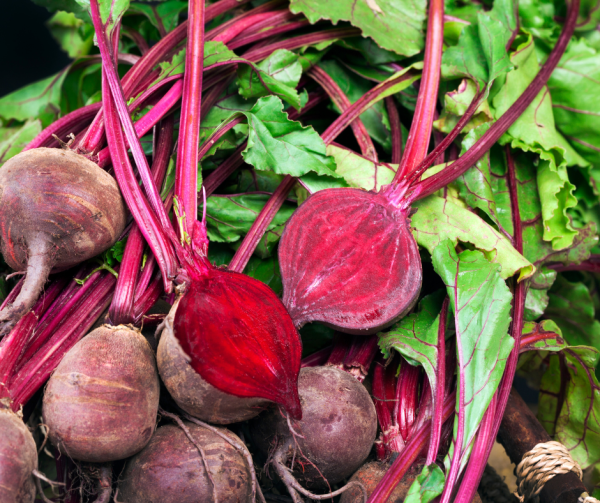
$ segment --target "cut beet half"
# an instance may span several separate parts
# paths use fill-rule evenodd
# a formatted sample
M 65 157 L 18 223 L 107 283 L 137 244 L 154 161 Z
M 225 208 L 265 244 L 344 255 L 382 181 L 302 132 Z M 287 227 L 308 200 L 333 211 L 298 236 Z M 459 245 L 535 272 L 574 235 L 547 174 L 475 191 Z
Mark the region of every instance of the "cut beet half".
M 422 269 L 417 245 L 411 233 L 406 208 L 393 204 L 385 191 L 379 193 L 347 188 L 322 190 L 309 197 L 297 210 L 287 224 L 279 245 L 279 253 L 284 291 L 283 301 L 297 327 L 313 321 L 320 321 L 346 333 L 371 334 L 393 324 L 410 310 L 418 298 L 422 281 Z

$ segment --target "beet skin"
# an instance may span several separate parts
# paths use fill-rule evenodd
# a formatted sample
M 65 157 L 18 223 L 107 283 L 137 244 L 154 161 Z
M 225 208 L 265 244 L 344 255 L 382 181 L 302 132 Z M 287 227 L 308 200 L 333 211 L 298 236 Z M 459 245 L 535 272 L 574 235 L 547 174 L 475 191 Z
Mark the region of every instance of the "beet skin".
M 301 369 L 298 385 L 303 414 L 302 419 L 298 421 L 292 421 L 292 426 L 298 435 L 295 439 L 299 448 L 293 474 L 300 483 L 314 489 L 326 489 L 327 485 L 323 477 L 331 484 L 336 484 L 356 471 L 369 455 L 375 439 L 377 428 L 376 410 L 366 388 L 349 374 L 334 367 L 313 367 Z M 274 446 L 290 445 L 288 461 L 291 462 L 294 442 L 286 419 L 278 408 L 271 408 L 253 420 L 251 424 L 252 437 L 262 455 L 267 457 Z M 310 463 L 314 463 L 322 475 L 313 467 Z M 300 450 L 306 459 L 300 456 Z
M 63 453 L 74 459 L 91 462 L 106 462 L 126 458 L 138 452 L 147 444 L 155 428 L 159 398 L 159 382 L 153 353 L 147 341 L 139 332 L 123 326 L 114 327 L 102 326 L 78 342 L 65 356 L 48 381 L 43 400 L 43 419 L 49 430 L 50 441 Z
M 204 421 L 215 424 L 229 424 L 250 419 L 257 415 L 272 402 L 264 399 L 239 397 L 222 392 L 208 383 L 194 370 L 173 333 L 172 323 L 168 322 L 162 332 L 157 352 L 157 365 L 161 378 L 170 394 L 180 408 L 189 414 Z M 169 314 L 170 320 L 175 314 L 176 304 Z
M 5 261 L 13 270 L 26 272 L 24 284 L 16 300 L 0 312 L 0 321 L 15 322 L 27 312 L 37 299 L 50 272 L 56 272 L 67 269 L 99 254 L 112 246 L 124 229 L 126 218 L 125 205 L 116 182 L 109 174 L 84 157 L 68 150 L 45 148 L 37 148 L 20 153 L 7 161 L 0 171 L 0 228 L 1 248 Z
M 198 449 L 188 438 L 182 429 L 175 425 L 166 425 L 157 429 L 147 446 L 127 463 L 124 473 L 120 477 L 118 500 L 124 503 L 206 503 L 214 502 L 212 484 L 206 473 L 205 465 Z M 193 423 L 185 422 L 186 427 L 196 443 L 201 446 L 206 456 L 206 461 L 214 482 L 219 503 L 248 503 L 252 502 L 251 478 L 249 468 L 243 456 L 230 444 L 215 433 Z M 241 440 L 228 430 L 220 430 L 241 444 Z
M 32 474 L 33 470 L 37 469 L 38 465 L 37 449 L 33 437 L 21 418 L 0 403 L 0 503 L 30 503 L 34 501 L 36 492 Z

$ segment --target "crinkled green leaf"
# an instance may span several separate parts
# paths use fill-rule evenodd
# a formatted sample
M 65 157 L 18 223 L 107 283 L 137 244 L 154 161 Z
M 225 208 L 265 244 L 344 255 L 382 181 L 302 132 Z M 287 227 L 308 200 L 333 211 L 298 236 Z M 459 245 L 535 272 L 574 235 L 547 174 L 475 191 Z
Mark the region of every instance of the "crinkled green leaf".
M 600 322 L 595 319 L 595 310 L 592 298 L 586 285 L 582 283 L 572 283 L 560 274 L 549 292 L 549 305 L 544 315 L 554 320 L 560 328 L 564 337 L 569 344 L 575 346 L 591 346 L 600 350 Z
M 569 449 L 572 457 L 584 469 L 600 460 L 600 386 L 594 372 L 600 358 L 600 351 L 594 348 L 581 346 L 572 346 L 563 350 L 561 354 L 549 356 L 549 368 L 544 374 L 541 382 L 538 418 L 550 434 Z M 562 404 L 558 401 L 562 397 Z
M 322 61 L 319 65 L 334 81 L 340 88 L 347 97 L 351 103 L 354 103 L 373 87 L 372 83 L 349 71 L 348 71 L 335 61 L 331 60 Z M 387 151 L 391 151 L 391 142 L 389 128 L 389 119 L 385 105 L 383 101 L 379 101 L 372 106 L 359 116 L 365 126 L 369 135 Z M 340 110 L 335 109 L 339 114 Z
M 524 319 L 528 321 L 535 321 L 543 315 L 548 305 L 549 301 L 548 291 L 545 289 L 539 289 L 529 288 L 527 292 L 525 306 Z
M 330 19 L 335 25 L 340 21 L 348 21 L 353 25 L 361 29 L 364 36 L 371 37 L 379 47 L 407 56 L 411 56 L 421 51 L 424 46 L 423 24 L 426 17 L 426 2 L 422 0 L 338 0 L 334 2 L 325 2 L 318 0 L 291 0 L 290 9 L 293 13 L 303 13 L 313 25 L 321 19 Z
M 47 25 L 51 33 L 64 51 L 72 58 L 76 58 L 86 56 L 89 52 L 93 45 L 94 31 L 93 26 L 83 21 L 70 12 L 58 11 L 48 20 Z
M 600 164 L 600 54 L 594 49 L 589 47 L 584 40 L 573 41 L 568 47 L 566 52 L 548 81 L 548 86 L 552 99 L 554 117 L 556 121 L 556 126 L 572 143 L 576 150 L 592 163 Z
M 249 112 L 241 112 L 247 117 L 249 130 L 248 145 L 243 154 L 244 160 L 259 170 L 269 170 L 281 174 L 289 174 L 296 177 L 304 175 L 311 171 L 321 175 L 326 175 L 336 178 L 340 176 L 335 173 L 335 160 L 331 157 L 327 156 L 325 144 L 318 134 L 310 127 L 304 127 L 298 122 L 289 120 L 283 109 L 283 104 L 280 99 L 274 96 L 260 98 Z
M 537 172 L 537 179 L 544 225 L 543 239 L 552 243 L 553 250 L 559 250 L 571 246 L 578 231 L 572 227 L 566 211 L 575 206 L 577 201 L 573 194 L 575 186 L 569 182 L 566 165 L 586 166 L 586 161 L 580 157 L 562 136 L 556 131 L 550 95 L 544 88 L 526 110 L 512 125 L 501 139 L 500 143 L 510 143 L 513 148 L 534 152 L 540 156 Z M 528 37 L 510 57 L 516 69 L 507 74 L 505 83 L 493 99 L 495 117 L 499 118 L 518 98 L 537 74 L 539 67 L 532 38 Z
M 460 397 L 457 396 L 456 412 L 464 418 L 464 437 L 461 452 L 465 452 L 472 441 L 490 401 L 498 386 L 502 377 L 506 361 L 514 343 L 508 332 L 512 296 L 500 273 L 500 266 L 489 261 L 481 252 L 468 250 L 457 255 L 451 240 L 443 240 L 432 253 L 433 266 L 444 282 L 454 315 L 458 358 L 458 381 L 457 388 L 464 390 L 464 406 L 460 405 Z M 456 435 L 458 418 L 455 418 L 454 434 Z
M 437 381 L 438 353 L 437 346 L 441 307 L 446 293 L 441 290 L 433 294 L 427 296 L 422 299 L 416 312 L 404 318 L 387 332 L 379 334 L 379 345 L 385 357 L 389 358 L 394 349 L 407 358 L 418 363 L 423 366 L 432 389 L 432 395 L 436 397 Z
M 272 92 L 284 98 L 297 108 L 300 108 L 300 99 L 296 88 L 302 74 L 302 66 L 296 53 L 283 49 L 278 49 L 255 67 L 261 71 L 260 76 L 250 65 L 239 65 L 238 70 L 238 79 L 239 93 L 246 99 L 266 96 Z
M 519 271 L 520 279 L 533 275 L 534 269 L 533 265 L 516 251 L 506 237 L 497 231 L 478 216 L 469 210 L 441 197 L 430 196 L 414 203 L 414 207 L 418 210 L 411 218 L 411 227 L 417 243 L 425 248 L 431 253 L 445 240 L 449 240 L 455 245 L 460 242 L 473 244 L 476 248 L 483 251 L 488 259 L 499 266 L 501 278 L 509 278 Z
M 537 275 L 543 273 L 543 264 L 550 262 L 559 262 L 566 265 L 577 264 L 589 258 L 590 251 L 598 242 L 595 225 L 591 223 L 583 229 L 579 229 L 570 248 L 558 251 L 553 249 L 552 243 L 543 240 L 544 224 L 542 217 L 542 207 L 538 190 L 535 156 L 514 150 L 513 157 L 516 172 L 518 199 L 523 232 L 524 257 L 535 265 L 538 271 Z M 511 235 L 513 234 L 513 220 L 507 183 L 505 158 L 503 149 L 493 148 L 491 152 L 491 163 L 493 188 L 498 215 L 502 227 Z M 556 274 L 552 272 L 553 277 L 545 285 L 539 284 L 537 288 L 549 288 Z
M 242 195 L 212 196 L 207 199 L 206 217 L 207 221 L 207 233 L 210 241 L 225 242 L 235 242 L 245 235 L 270 197 L 266 194 L 240 194 Z M 268 227 L 267 231 L 275 229 L 285 223 L 294 211 L 295 206 L 288 203 L 284 203 Z
M 19 127 L 0 129 L 0 166 L 9 159 L 17 154 L 41 132 L 42 128 L 41 122 L 38 120 L 31 120 Z
M 518 4 L 521 23 L 522 27 L 533 34 L 536 38 L 540 38 L 547 43 L 554 42 L 560 32 L 560 28 L 558 24 L 555 20 L 555 8 L 553 0 L 520 0 Z
M 429 503 L 443 492 L 445 481 L 445 476 L 439 465 L 434 464 L 427 466 L 423 466 L 421 473 L 415 478 L 408 491 L 403 503 Z
M 140 13 L 145 15 L 153 26 L 157 28 L 159 27 L 159 22 L 161 22 L 167 32 L 172 31 L 178 24 L 180 14 L 187 11 L 189 3 L 178 0 L 169 0 L 161 2 L 157 5 L 152 6 L 142 3 L 132 3 L 129 12 L 132 13 Z
M 15 119 L 19 121 L 24 121 L 28 119 L 36 119 L 41 113 L 46 112 L 57 114 L 60 112 L 60 101 L 62 85 L 67 74 L 68 68 L 55 75 L 34 83 L 28 85 L 7 95 L 0 99 L 0 117 L 4 119 Z

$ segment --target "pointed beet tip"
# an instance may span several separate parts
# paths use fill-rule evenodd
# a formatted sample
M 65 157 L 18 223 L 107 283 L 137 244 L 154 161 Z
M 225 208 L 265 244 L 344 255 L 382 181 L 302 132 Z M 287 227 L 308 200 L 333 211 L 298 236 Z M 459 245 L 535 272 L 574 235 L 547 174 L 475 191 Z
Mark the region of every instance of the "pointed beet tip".
M 297 420 L 302 420 L 302 410 L 297 388 L 295 388 L 291 393 L 287 394 L 284 398 L 281 403 L 292 419 Z

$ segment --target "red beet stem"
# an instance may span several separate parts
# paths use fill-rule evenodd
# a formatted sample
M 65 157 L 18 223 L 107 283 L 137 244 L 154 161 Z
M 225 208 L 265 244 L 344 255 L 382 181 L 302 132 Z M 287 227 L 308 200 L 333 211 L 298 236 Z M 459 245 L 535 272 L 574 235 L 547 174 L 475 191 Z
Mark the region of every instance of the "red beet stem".
M 354 336 L 350 347 L 347 354 L 344 359 L 344 370 L 354 375 L 362 383 L 369 372 L 370 367 L 378 351 L 378 336 Z M 344 337 L 349 337 L 346 333 Z
M 165 116 L 169 113 L 174 105 L 178 102 L 182 95 L 183 83 L 179 78 L 171 88 L 150 111 L 134 124 L 135 131 L 139 138 L 147 133 Z M 107 147 L 98 153 L 98 165 L 103 168 L 107 167 L 111 161 L 109 148 Z M 128 142 L 125 146 L 129 147 Z
M 385 98 L 386 109 L 388 113 L 390 124 L 392 145 L 391 164 L 399 164 L 402 157 L 402 132 L 399 114 L 393 97 L 389 96 Z
M 333 344 L 329 356 L 326 361 L 326 365 L 330 366 L 334 366 L 343 370 L 344 362 L 352 343 L 352 336 L 338 332 L 335 332 L 333 340 Z
M 234 50 L 249 44 L 258 42 L 267 39 L 271 39 L 271 43 L 275 43 L 275 37 L 291 31 L 307 27 L 311 24 L 306 20 L 301 21 L 295 21 L 282 24 L 263 31 L 258 31 L 257 26 L 253 27 L 252 34 L 246 34 L 237 37 L 227 46 L 232 50 Z M 266 24 L 266 22 L 260 23 L 261 25 Z M 288 10 L 286 14 L 290 14 Z
M 241 153 L 246 149 L 247 142 L 243 142 L 235 151 L 212 172 L 209 174 L 203 182 L 203 186 L 206 192 L 207 197 L 211 195 L 231 174 L 244 163 Z
M 125 200 L 135 220 L 156 258 L 162 273 L 166 292 L 171 292 L 171 282 L 177 271 L 177 264 L 172 246 L 164 233 L 158 220 L 150 208 L 138 184 L 129 160 L 119 119 L 116 112 L 106 77 L 103 76 L 103 98 L 105 118 L 107 126 L 107 137 L 115 174 Z
M 322 69 L 318 66 L 314 66 L 306 73 L 321 86 L 339 110 L 341 114 L 350 107 L 351 102 L 334 80 Z M 365 126 L 361 119 L 357 117 L 350 125 L 363 155 L 371 161 L 378 162 L 377 152 Z
M 393 182 L 401 181 L 407 174 L 412 172 L 426 156 L 430 140 L 438 93 L 442 55 L 444 22 L 444 0 L 431 0 L 429 7 L 427 32 L 423 71 L 414 115 L 402 161 Z
M 256 247 L 266 231 L 269 224 L 273 219 L 285 201 L 289 193 L 296 183 L 296 178 L 286 175 L 275 192 L 260 212 L 228 266 L 231 271 L 242 272 L 253 254 Z
M 141 323 L 143 318 L 149 309 L 153 306 L 163 293 L 161 286 L 160 272 L 157 272 L 153 280 L 146 289 L 143 294 L 136 298 L 134 304 L 134 322 L 137 326 Z
M 442 415 L 446 384 L 445 379 L 446 370 L 445 365 L 446 361 L 445 340 L 445 335 L 449 303 L 449 297 L 446 296 L 441 308 L 438 332 L 437 357 L 436 381 L 435 392 L 432 398 L 433 402 L 432 423 L 431 435 L 429 445 L 426 464 L 429 465 L 436 460 L 441 438 L 441 433 L 443 422 Z
M 302 359 L 301 368 L 310 367 L 322 366 L 326 363 L 329 356 L 334 346 L 328 346 Z
M 80 289 L 84 291 L 84 295 L 70 301 L 69 305 L 55 316 L 62 322 L 59 328 L 53 332 L 51 337 L 44 345 L 19 371 L 9 383 L 9 387 L 13 401 L 12 406 L 13 410 L 17 410 L 30 399 L 45 382 L 66 353 L 77 341 L 83 337 L 108 306 L 113 293 L 116 280 L 113 275 L 104 271 L 100 271 L 94 274 Z M 68 316 L 61 315 L 65 310 L 69 312 Z
M 181 115 L 178 144 L 175 185 L 175 194 L 183 208 L 185 215 L 186 228 L 191 232 L 193 224 L 197 217 L 198 145 L 200 122 L 201 100 L 204 54 L 204 0 L 190 0 L 188 11 L 188 34 Z
M 527 88 L 515 102 L 488 130 L 463 156 L 440 172 L 414 185 L 412 192 L 408 197 L 411 203 L 435 192 L 454 180 L 477 162 L 523 113 L 543 88 L 562 56 L 573 34 L 579 9 L 580 0 L 574 0 L 569 3 L 567 17 L 558 40 L 541 69 Z
M 421 368 L 416 366 L 410 365 L 403 357 L 401 360 L 402 364 L 397 386 L 395 409 L 393 413 L 393 417 L 398 425 L 400 433 L 406 442 L 412 427 L 416 419 L 417 413 L 419 393 L 419 386 L 421 379 Z
M 214 35 L 207 37 L 214 41 L 220 41 L 227 43 L 250 29 L 253 29 L 256 24 L 260 24 L 266 20 L 269 20 L 275 14 L 269 10 L 265 12 L 265 6 L 270 7 L 267 3 L 260 7 L 260 12 L 256 13 L 254 8 L 254 13 L 243 17 L 230 25 L 224 30 L 220 31 Z M 214 30 L 219 30 L 219 26 Z
M 393 413 L 396 409 L 397 397 L 397 387 L 398 381 L 396 374 L 398 359 L 396 356 L 386 367 L 382 357 L 376 363 L 373 378 L 373 395 L 377 416 L 381 431 L 381 449 L 379 449 L 378 456 L 381 460 L 386 459 L 393 452 L 403 452 L 405 445 L 404 440 L 400 434 L 399 427 Z
M 134 315 L 133 308 L 137 282 L 140 271 L 145 245 L 145 241 L 139 227 L 134 223 L 127 240 L 114 295 L 109 311 L 109 317 L 113 325 L 128 324 L 134 322 Z M 173 144 L 174 118 L 171 116 L 163 121 L 157 135 L 152 173 L 157 186 L 162 185 L 169 161 Z
M 411 439 L 403 451 L 401 456 L 398 456 L 379 483 L 371 495 L 367 503 L 382 503 L 386 502 L 402 478 L 424 448 L 430 434 L 431 425 L 431 421 L 429 421 L 412 435 Z M 444 421 L 449 419 L 454 411 L 456 398 L 453 393 L 444 401 L 443 417 Z

